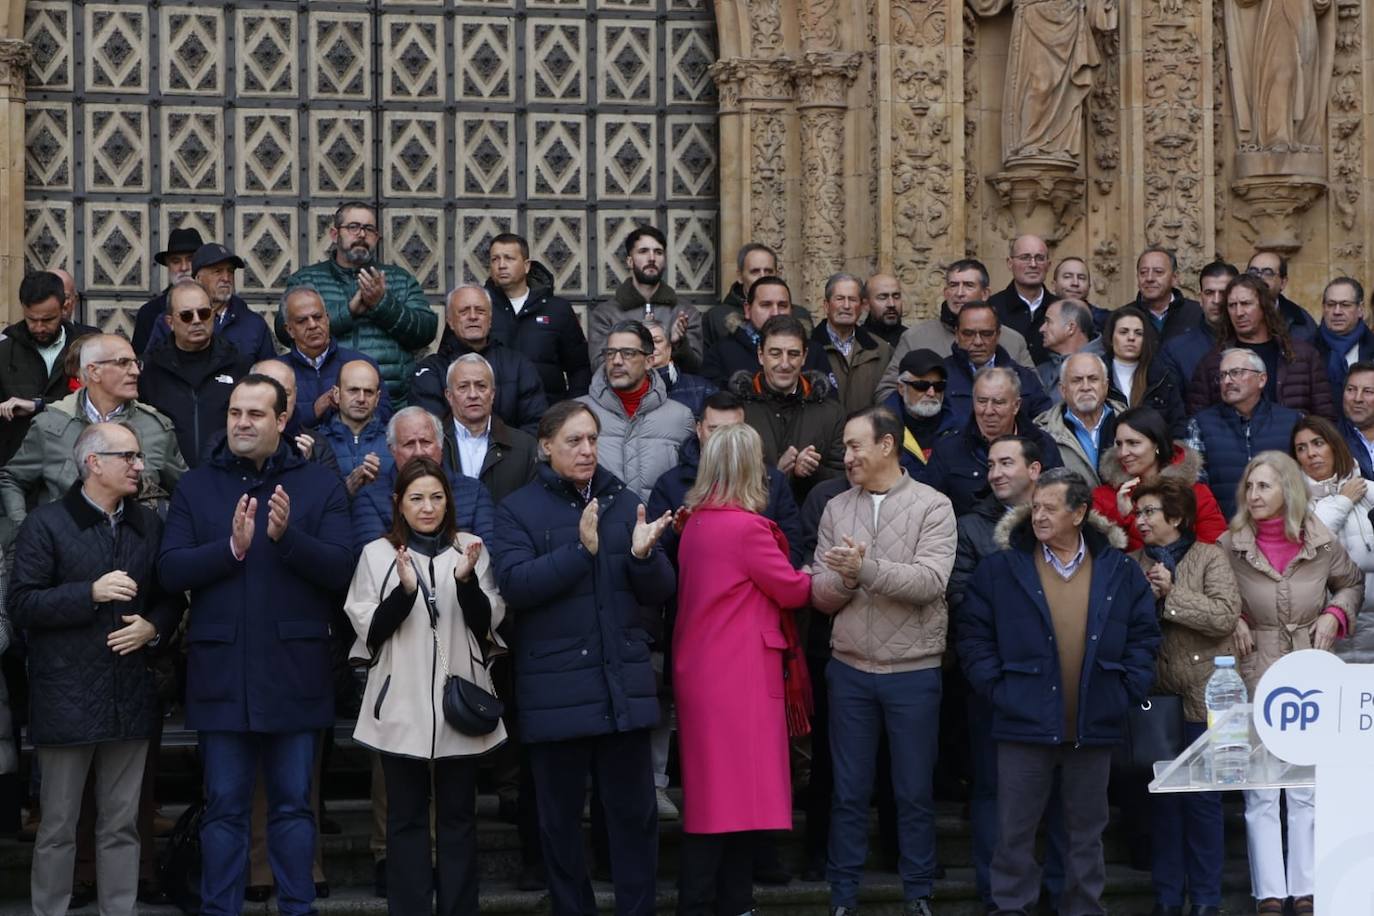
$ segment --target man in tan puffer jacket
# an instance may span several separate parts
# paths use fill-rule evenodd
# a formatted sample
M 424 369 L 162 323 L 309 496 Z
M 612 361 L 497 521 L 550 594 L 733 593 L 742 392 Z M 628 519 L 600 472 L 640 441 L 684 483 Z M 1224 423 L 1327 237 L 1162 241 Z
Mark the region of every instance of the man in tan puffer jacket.
M 844 426 L 845 471 L 855 486 L 830 500 L 821 519 L 815 556 L 812 601 L 817 610 L 834 615 L 831 659 L 827 666 L 834 782 L 827 876 L 831 886 L 831 913 L 842 916 L 855 908 L 867 849 L 868 815 L 879 737 L 885 726 L 889 738 L 899 827 L 899 864 L 907 913 L 927 914 L 936 865 L 932 778 L 938 744 L 942 656 L 949 624 L 945 596 L 957 545 L 956 521 L 950 501 L 943 494 L 910 478 L 899 464 L 903 429 L 900 419 L 883 406 L 856 412 Z

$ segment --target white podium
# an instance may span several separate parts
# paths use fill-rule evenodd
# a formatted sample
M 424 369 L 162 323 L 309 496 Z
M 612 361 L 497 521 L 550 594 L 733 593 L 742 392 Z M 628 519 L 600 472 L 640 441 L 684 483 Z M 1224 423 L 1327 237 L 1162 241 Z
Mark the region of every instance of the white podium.
M 1307 650 L 1289 654 L 1271 667 L 1258 684 L 1252 704 L 1231 710 L 1226 717 L 1246 716 L 1250 719 L 1251 751 L 1247 780 L 1242 784 L 1219 785 L 1212 782 L 1207 754 L 1210 730 L 1174 760 L 1156 763 L 1150 792 L 1179 792 L 1316 786 L 1316 912 L 1340 916 L 1367 916 L 1374 913 L 1374 754 L 1374 665 L 1347 665 L 1330 652 Z

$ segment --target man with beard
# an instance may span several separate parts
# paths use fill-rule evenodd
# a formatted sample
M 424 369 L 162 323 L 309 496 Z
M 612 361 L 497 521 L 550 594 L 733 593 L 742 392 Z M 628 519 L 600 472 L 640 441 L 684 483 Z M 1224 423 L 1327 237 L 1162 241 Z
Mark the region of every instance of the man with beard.
M 147 349 L 151 337 L 157 325 L 161 324 L 167 312 L 167 295 L 173 285 L 180 280 L 191 277 L 192 256 L 204 243 L 200 234 L 195 228 L 179 228 L 171 231 L 168 237 L 166 250 L 156 253 L 152 259 L 167 270 L 167 285 L 161 293 L 144 303 L 137 312 L 132 339 L 135 352 L 141 354 Z
M 867 316 L 863 326 L 867 332 L 883 340 L 891 347 L 895 347 L 907 327 L 902 322 L 905 312 L 905 305 L 900 281 L 894 276 L 885 272 L 871 275 L 862 288 L 863 306 Z
M 887 397 L 882 404 L 903 420 L 904 434 L 900 452 L 900 462 L 910 475 L 919 476 L 937 441 L 959 433 L 960 425 L 943 398 L 948 378 L 943 359 L 931 349 L 919 349 L 908 352 L 901 360 L 899 378 L 901 388 Z
M 34 416 L 48 403 L 61 399 L 69 393 L 69 378 L 64 367 L 65 357 L 71 344 L 79 335 L 72 322 L 63 320 L 61 312 L 62 282 L 53 273 L 41 272 L 28 275 L 21 282 L 18 292 L 24 319 L 5 329 L 4 339 L 0 341 L 0 418 L 5 421 L 0 427 L 0 464 L 6 463 L 18 448 Z
M 271 334 L 263 318 L 252 311 L 244 300 L 236 294 L 235 270 L 245 268 L 245 262 L 222 244 L 208 243 L 199 248 L 192 257 L 191 277 L 205 289 L 214 311 L 214 335 L 232 343 L 241 355 L 250 360 L 269 359 L 277 355 Z M 151 331 L 147 345 L 148 352 L 160 345 L 171 335 L 171 314 L 169 310 Z
M 612 328 L 625 321 L 654 318 L 668 330 L 674 361 L 684 371 L 696 373 L 702 367 L 703 343 L 700 313 L 693 305 L 679 303 L 676 291 L 662 281 L 666 266 L 666 239 L 657 228 L 643 225 L 631 231 L 625 241 L 626 265 L 631 274 L 618 286 L 612 301 L 603 302 L 590 313 L 589 353 L 593 367 L 597 366 Z
M 413 352 L 433 344 L 439 327 L 438 316 L 431 308 L 417 279 L 402 267 L 377 262 L 376 253 L 380 238 L 376 211 L 367 203 L 347 202 L 337 209 L 329 232 L 332 245 L 327 260 L 300 269 L 287 280 L 287 291 L 306 284 L 314 287 L 324 299 L 333 336 L 342 345 L 365 354 L 378 362 L 393 405 L 399 409 L 408 403 L 409 381 L 414 369 Z M 281 314 L 277 318 L 277 336 L 284 344 L 289 341 Z

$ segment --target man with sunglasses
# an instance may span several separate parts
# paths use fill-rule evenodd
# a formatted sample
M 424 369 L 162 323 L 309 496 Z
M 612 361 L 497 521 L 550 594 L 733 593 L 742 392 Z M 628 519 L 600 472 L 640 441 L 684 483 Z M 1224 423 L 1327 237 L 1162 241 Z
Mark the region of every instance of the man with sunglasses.
M 433 344 L 439 328 L 438 315 L 431 307 L 416 277 L 402 267 L 377 261 L 377 251 L 380 241 L 378 214 L 371 204 L 355 201 L 343 203 L 335 212 L 329 235 L 331 243 L 328 259 L 301 269 L 287 279 L 286 291 L 308 284 L 318 291 L 326 304 L 332 336 L 340 345 L 364 353 L 378 363 L 394 409 L 407 405 L 410 379 L 416 365 L 412 353 Z M 276 335 L 283 344 L 290 344 L 282 314 L 277 315 Z
M 171 418 L 138 399 L 138 380 L 143 366 L 127 340 L 113 334 L 90 337 L 80 346 L 81 389 L 50 405 L 35 418 L 13 458 L 0 471 L 0 502 L 5 517 L 0 522 L 0 546 L 8 550 L 27 514 L 31 495 L 39 504 L 60 500 L 78 478 L 78 467 L 73 455 L 79 434 L 93 423 L 116 422 L 131 428 L 137 436 L 145 456 L 138 499 L 145 504 L 156 504 L 168 497 L 187 469 Z
M 250 308 L 236 292 L 236 271 L 245 268 L 245 262 L 223 244 L 207 243 L 199 247 L 192 256 L 190 277 L 208 293 L 213 312 L 214 334 L 233 343 L 239 353 L 251 360 L 267 359 L 277 355 L 271 333 L 264 319 Z M 167 339 L 172 329 L 168 310 L 155 324 L 149 336 L 144 356 Z
M 252 361 L 224 336 L 216 332 L 214 310 L 208 293 L 196 280 L 185 279 L 173 284 L 167 295 L 171 335 L 150 347 L 138 382 L 140 398 L 174 421 L 179 447 L 189 466 L 196 467 L 214 434 L 223 432 L 229 396 L 235 382 L 249 371 Z
M 898 379 L 900 387 L 883 401 L 884 405 L 903 421 L 904 433 L 899 454 L 902 467 L 913 476 L 918 476 L 929 458 L 936 442 L 959 432 L 961 426 L 943 397 L 947 386 L 947 373 L 943 360 L 935 351 L 925 348 L 908 351 L 900 361 Z

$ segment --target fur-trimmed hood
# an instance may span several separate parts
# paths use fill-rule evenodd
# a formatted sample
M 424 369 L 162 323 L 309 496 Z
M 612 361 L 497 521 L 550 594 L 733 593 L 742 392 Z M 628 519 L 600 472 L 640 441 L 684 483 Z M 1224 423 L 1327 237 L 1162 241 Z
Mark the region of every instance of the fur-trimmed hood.
M 995 526 L 994 539 L 999 548 L 1028 551 L 1036 542 L 1030 523 L 1030 505 L 1026 504 L 1009 510 Z M 1097 555 L 1105 545 L 1124 551 L 1127 545 L 1126 533 L 1097 511 L 1089 508 L 1082 531 L 1088 552 Z
M 1161 475 L 1177 479 L 1191 486 L 1198 483 L 1203 463 L 1201 455 L 1190 447 L 1175 443 L 1173 455 L 1169 464 L 1160 471 Z M 1099 472 L 1103 483 L 1115 488 L 1130 479 L 1121 467 L 1116 446 L 1102 452 L 1099 464 Z

